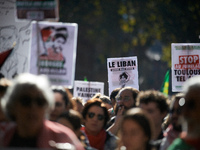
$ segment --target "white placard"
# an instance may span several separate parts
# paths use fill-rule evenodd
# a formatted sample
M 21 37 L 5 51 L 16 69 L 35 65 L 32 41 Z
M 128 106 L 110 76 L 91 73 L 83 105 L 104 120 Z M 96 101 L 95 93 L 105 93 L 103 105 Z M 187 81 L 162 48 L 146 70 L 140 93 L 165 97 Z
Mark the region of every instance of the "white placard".
M 200 64 L 199 60 L 200 54 L 200 43 L 173 43 L 171 44 L 172 68 L 172 91 L 175 92 L 182 92 L 182 86 L 185 81 L 193 76 L 200 75 Z
M 25 21 L 17 22 L 15 19 L 15 0 L 1 0 L 0 3 L 0 56 L 1 60 L 5 58 L 5 61 L 1 61 L 0 68 L 0 72 L 1 76 L 3 76 L 9 79 L 11 79 L 17 75 L 21 73 L 29 71 L 28 70 L 28 61 L 29 51 L 30 31 L 30 23 L 32 22 Z M 12 49 L 11 53 L 8 55 L 3 55 L 10 50 L 11 49 Z
M 78 26 L 76 23 L 63 23 L 57 22 L 59 23 L 51 22 L 33 22 L 32 25 L 32 31 L 31 52 L 30 65 L 29 69 L 31 73 L 36 74 L 44 74 L 48 76 L 53 86 L 54 85 L 62 85 L 71 88 L 73 87 L 74 79 L 75 68 L 76 56 L 77 34 Z
M 75 81 L 74 84 L 73 96 L 76 97 L 81 97 L 83 99 L 83 103 L 88 102 L 86 101 L 90 99 L 97 93 L 105 94 L 104 93 L 104 83 L 102 82 L 97 82 L 81 81 Z
M 138 77 L 138 68 L 137 57 L 135 56 L 131 57 L 127 57 L 115 58 L 108 58 L 107 61 L 108 76 L 109 90 L 109 94 L 116 88 L 124 87 L 129 86 L 135 88 L 139 90 Z

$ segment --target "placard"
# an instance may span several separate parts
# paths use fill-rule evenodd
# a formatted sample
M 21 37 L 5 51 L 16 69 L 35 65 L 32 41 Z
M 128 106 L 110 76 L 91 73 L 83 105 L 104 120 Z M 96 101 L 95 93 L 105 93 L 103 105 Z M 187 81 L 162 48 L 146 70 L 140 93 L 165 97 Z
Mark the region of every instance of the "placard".
M 74 79 L 75 68 L 76 56 L 77 36 L 78 26 L 76 23 L 46 22 L 33 22 L 32 25 L 32 34 L 31 43 L 30 50 L 31 48 L 30 60 L 30 64 L 29 69 L 31 73 L 36 74 L 44 74 L 48 76 L 50 80 L 53 85 L 62 85 L 71 88 L 73 87 Z
M 198 43 L 173 43 L 171 44 L 172 68 L 172 91 L 175 92 L 182 92 L 182 86 L 183 84 L 187 79 L 197 75 L 200 75 L 200 65 L 199 61 L 200 53 L 200 44 Z
M 99 93 L 104 94 L 104 83 L 102 82 L 97 82 L 81 81 L 75 81 L 74 85 L 73 96 L 77 97 L 81 97 L 83 99 L 83 103 L 84 103 L 88 102 L 86 101 L 92 98 L 96 93 Z
M 17 19 L 35 20 L 37 21 L 46 20 L 54 20 L 58 21 L 59 17 L 58 0 L 16 0 L 16 15 Z
M 108 76 L 109 90 L 109 94 L 116 88 L 124 87 L 129 86 L 135 88 L 139 90 L 138 77 L 138 68 L 137 57 L 135 56 L 131 57 L 127 57 L 115 58 L 108 58 L 107 61 Z

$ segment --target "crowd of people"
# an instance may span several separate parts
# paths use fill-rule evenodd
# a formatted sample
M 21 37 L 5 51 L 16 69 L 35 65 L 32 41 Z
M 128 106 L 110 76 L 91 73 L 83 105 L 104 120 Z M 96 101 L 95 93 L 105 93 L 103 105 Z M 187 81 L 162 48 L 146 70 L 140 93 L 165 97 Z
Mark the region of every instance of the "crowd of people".
M 83 104 L 83 100 L 79 97 L 74 97 L 68 88 L 61 86 L 51 86 L 47 77 L 43 75 L 36 75 L 24 73 L 17 76 L 11 81 L 4 78 L 0 78 L 0 149 L 15 148 L 74 150 L 179 150 L 200 150 L 200 100 L 200 76 L 196 76 L 189 79 L 183 84 L 183 92 L 175 94 L 171 96 L 167 96 L 157 90 L 152 89 L 141 91 L 131 87 L 127 87 L 117 88 L 112 91 L 110 95 L 105 95 L 98 93 Z

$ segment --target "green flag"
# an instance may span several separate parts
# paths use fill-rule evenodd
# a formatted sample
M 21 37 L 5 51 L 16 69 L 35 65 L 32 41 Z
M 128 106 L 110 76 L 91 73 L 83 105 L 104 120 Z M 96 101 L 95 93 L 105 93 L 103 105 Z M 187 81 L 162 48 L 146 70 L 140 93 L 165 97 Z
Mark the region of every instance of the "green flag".
M 168 96 L 169 88 L 169 80 L 170 70 L 168 70 L 165 75 L 164 80 L 162 84 L 161 90 L 160 91 L 166 95 L 167 96 Z
M 86 76 L 84 76 L 84 81 L 88 81 Z

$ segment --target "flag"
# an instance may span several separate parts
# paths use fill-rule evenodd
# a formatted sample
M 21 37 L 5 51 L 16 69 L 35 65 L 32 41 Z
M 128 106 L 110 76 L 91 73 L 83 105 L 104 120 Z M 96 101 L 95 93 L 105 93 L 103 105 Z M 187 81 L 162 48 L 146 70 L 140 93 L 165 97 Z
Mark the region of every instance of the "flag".
M 169 80 L 170 70 L 168 70 L 165 75 L 164 80 L 162 84 L 161 90 L 160 91 L 167 96 L 168 96 L 169 88 Z
M 88 81 L 86 76 L 84 76 L 84 81 Z

